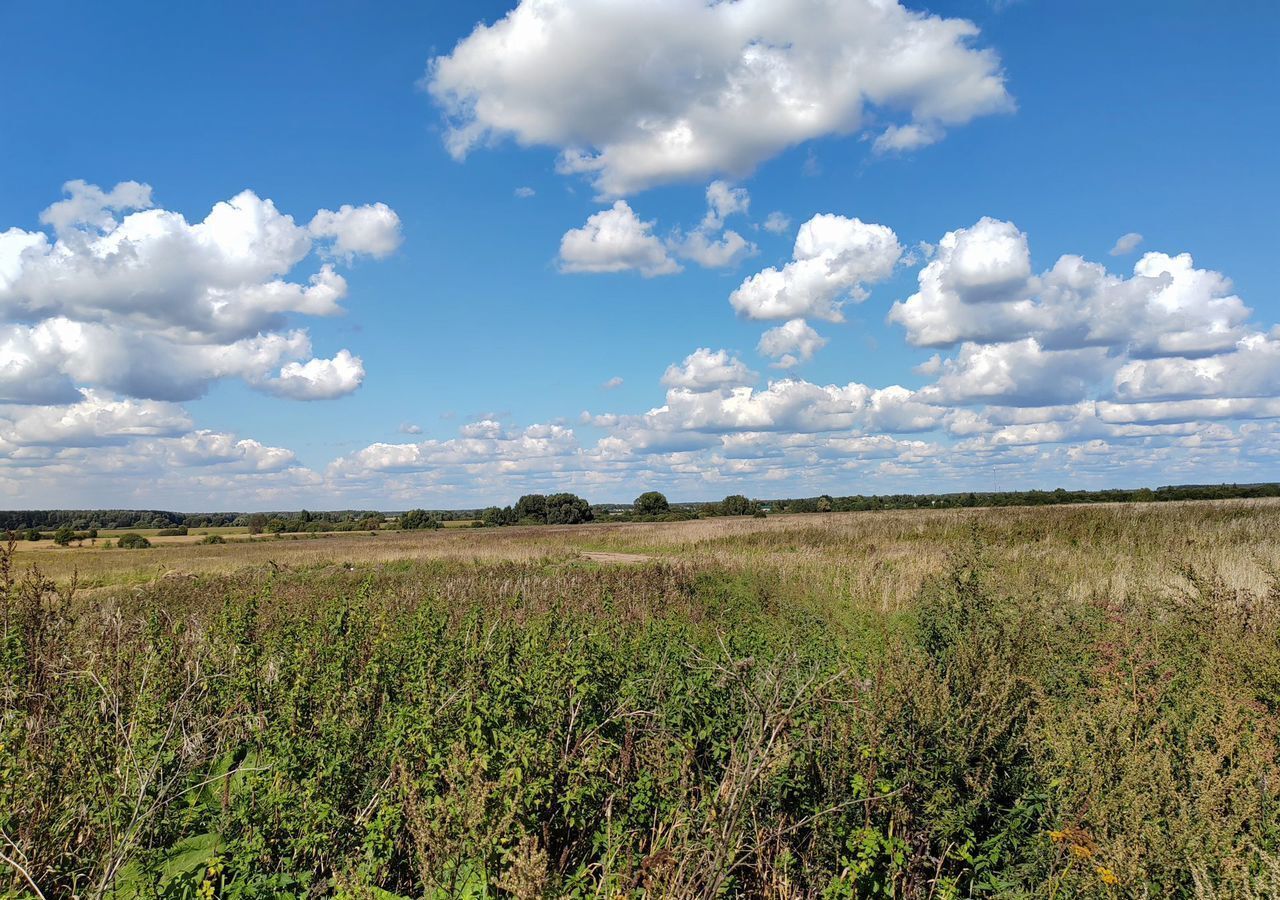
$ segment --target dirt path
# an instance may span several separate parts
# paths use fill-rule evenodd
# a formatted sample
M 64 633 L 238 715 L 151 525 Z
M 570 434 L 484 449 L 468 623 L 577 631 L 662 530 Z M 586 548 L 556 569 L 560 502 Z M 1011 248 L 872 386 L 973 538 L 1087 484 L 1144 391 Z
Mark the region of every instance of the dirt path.
M 618 564 L 637 564 L 650 561 L 654 558 L 648 555 L 618 552 L 596 551 L 585 551 L 580 554 L 585 559 L 601 563 Z

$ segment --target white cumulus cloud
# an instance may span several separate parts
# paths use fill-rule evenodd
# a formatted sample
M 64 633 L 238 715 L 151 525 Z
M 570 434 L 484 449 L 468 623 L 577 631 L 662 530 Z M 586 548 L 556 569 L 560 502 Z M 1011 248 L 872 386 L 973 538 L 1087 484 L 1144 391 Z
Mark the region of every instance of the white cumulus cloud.
M 646 277 L 672 274 L 681 271 L 681 267 L 668 253 L 666 245 L 653 232 L 654 222 L 641 220 L 626 201 L 617 200 L 612 207 L 591 215 L 583 227 L 569 230 L 562 236 L 559 255 L 561 271 L 573 273 L 606 273 L 636 270 Z
M 496 138 L 511 136 L 521 144 L 559 148 L 561 172 L 589 174 L 602 195 L 621 196 L 661 183 L 726 174 L 740 176 L 787 148 L 821 136 L 856 133 L 872 120 L 889 123 L 877 143 L 901 147 L 940 138 L 945 128 L 1013 108 L 995 52 L 976 46 L 979 30 L 971 22 L 913 11 L 892 0 L 739 0 L 717 3 L 689 0 L 628 4 L 595 0 L 525 0 L 498 22 L 479 25 L 449 53 L 432 59 L 425 84 L 448 118 L 446 146 L 457 159 Z
M 734 386 L 752 382 L 757 376 L 742 361 L 725 350 L 712 351 L 708 348 L 698 348 L 678 366 L 674 364 L 668 367 L 662 378 L 662 385 L 698 391 Z
M 802 319 L 796 318 L 764 332 L 758 344 L 759 352 L 776 360 L 773 365 L 777 368 L 788 369 L 807 361 L 828 342 Z
M 762 320 L 812 317 L 832 321 L 842 321 L 841 307 L 847 302 L 865 299 L 865 286 L 884 280 L 891 275 L 902 254 L 902 248 L 894 232 L 888 227 L 838 215 L 820 214 L 801 225 L 794 245 L 793 260 L 780 269 L 773 266 L 747 278 L 730 297 L 731 306 L 743 317 Z
M 333 239 L 331 253 L 336 256 L 349 259 L 357 255 L 367 255 L 379 259 L 390 256 L 402 243 L 400 217 L 384 203 L 379 203 L 357 207 L 345 204 L 336 211 L 321 209 L 315 214 L 308 227 L 312 235 L 321 239 Z

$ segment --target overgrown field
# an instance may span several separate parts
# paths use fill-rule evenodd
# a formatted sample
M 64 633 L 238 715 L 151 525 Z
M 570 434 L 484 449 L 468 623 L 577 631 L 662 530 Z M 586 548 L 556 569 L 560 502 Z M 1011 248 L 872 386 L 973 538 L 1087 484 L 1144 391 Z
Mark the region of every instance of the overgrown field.
M 1280 897 L 1280 503 L 1259 501 L 1103 507 L 859 513 L 642 525 L 478 530 L 127 550 L 8 550 L 0 560 L 0 896 L 89 897 L 904 897 Z

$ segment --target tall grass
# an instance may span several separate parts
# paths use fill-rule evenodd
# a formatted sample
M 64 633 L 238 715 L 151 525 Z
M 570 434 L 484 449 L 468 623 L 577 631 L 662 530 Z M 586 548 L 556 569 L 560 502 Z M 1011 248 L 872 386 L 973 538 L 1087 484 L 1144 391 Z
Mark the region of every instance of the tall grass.
M 1280 605 L 1275 504 L 878 514 L 450 536 L 418 542 L 415 560 L 377 553 L 340 564 L 318 557 L 94 589 L 17 567 L 12 547 L 0 556 L 0 891 L 43 897 L 481 897 L 485 896 L 840 897 L 1268 897 L 1279 893 Z M 587 547 L 648 554 L 644 565 L 599 566 L 576 557 Z

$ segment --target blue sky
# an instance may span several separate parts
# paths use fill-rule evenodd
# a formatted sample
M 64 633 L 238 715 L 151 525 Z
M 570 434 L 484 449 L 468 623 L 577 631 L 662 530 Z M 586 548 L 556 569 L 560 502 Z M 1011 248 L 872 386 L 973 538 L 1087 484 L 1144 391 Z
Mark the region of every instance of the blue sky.
M 1280 415 L 1280 310 L 1272 270 L 1280 224 L 1274 148 L 1280 124 L 1280 12 L 1272 4 L 912 3 L 877 12 L 867 0 L 641 4 L 528 0 L 505 21 L 514 4 L 8 4 L 0 14 L 1 101 L 0 250 L 0 505 L 204 507 L 470 506 L 563 486 L 596 500 L 627 500 L 651 486 L 682 499 L 1012 487 L 1099 486 L 1278 479 L 1276 417 Z M 236 222 L 261 229 L 288 215 L 288 249 L 257 235 L 241 257 L 204 257 L 198 225 L 215 205 L 247 192 Z M 346 284 L 337 299 L 264 300 L 270 282 L 304 285 L 325 265 Z M 791 322 L 826 341 L 817 349 L 762 352 L 762 334 Z M 815 215 L 816 269 L 788 268 L 799 232 Z M 652 137 L 653 122 L 692 129 L 688 153 Z M 1083 257 L 1094 281 L 1053 269 L 1062 256 Z M 707 216 L 712 182 L 739 207 Z M 167 210 L 163 234 L 130 217 Z M 730 115 L 717 78 L 743 88 Z M 101 257 L 125 241 L 143 262 Z M 1142 236 L 1127 252 L 1109 252 L 1129 232 Z

